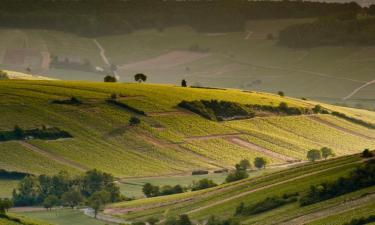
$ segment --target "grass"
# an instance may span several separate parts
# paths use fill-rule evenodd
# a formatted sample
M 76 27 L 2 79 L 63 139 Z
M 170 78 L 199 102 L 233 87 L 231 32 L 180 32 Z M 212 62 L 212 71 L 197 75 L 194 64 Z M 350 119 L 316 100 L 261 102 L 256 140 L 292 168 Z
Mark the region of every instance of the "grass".
M 350 156 L 327 161 L 323 161 L 316 164 L 308 164 L 286 170 L 281 171 L 254 178 L 250 178 L 243 181 L 232 183 L 209 189 L 196 192 L 191 192 L 180 194 L 139 200 L 115 204 L 109 207 L 131 208 L 138 207 L 147 207 L 148 205 L 161 204 L 168 202 L 179 202 L 172 205 L 161 206 L 141 211 L 133 212 L 122 216 L 127 219 L 140 220 L 149 216 L 154 216 L 161 217 L 166 211 L 170 215 L 174 215 L 188 212 L 193 209 L 208 205 L 212 203 L 219 202 L 224 199 L 249 190 L 263 187 L 267 188 L 253 192 L 241 197 L 241 201 L 252 202 L 263 199 L 267 196 L 306 190 L 310 185 L 336 178 L 351 171 L 358 163 L 358 156 Z M 235 207 L 239 204 L 239 199 L 235 199 L 210 207 L 209 207 L 192 214 L 191 217 L 195 219 L 202 219 L 210 215 L 216 215 L 220 217 L 226 217 L 232 215 Z M 295 178 L 296 180 L 268 187 L 270 185 L 279 182 L 284 181 L 291 178 Z M 320 175 L 313 175 L 305 177 L 298 177 L 308 173 L 317 173 Z M 182 199 L 193 199 L 186 202 Z
M 10 198 L 12 197 L 12 193 L 13 189 L 17 188 L 18 184 L 20 180 L 12 179 L 0 179 L 0 198 Z
M 112 223 L 100 221 L 90 217 L 86 216 L 81 212 L 78 210 L 65 209 L 61 210 L 45 211 L 29 212 L 17 213 L 17 215 L 26 216 L 33 219 L 41 220 L 46 221 L 53 224 L 60 225 L 111 225 Z

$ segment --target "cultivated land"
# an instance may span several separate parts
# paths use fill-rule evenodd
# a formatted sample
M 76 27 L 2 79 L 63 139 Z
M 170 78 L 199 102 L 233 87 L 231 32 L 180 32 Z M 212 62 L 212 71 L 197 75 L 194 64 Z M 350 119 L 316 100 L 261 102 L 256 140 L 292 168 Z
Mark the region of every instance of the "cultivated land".
M 22 47 L 47 51 L 52 55 L 82 60 L 87 59 L 95 66 L 105 67 L 108 62 L 118 65 L 118 73 L 123 81 L 131 81 L 135 73 L 143 72 L 149 75 L 149 81 L 155 83 L 179 83 L 183 77 L 191 84 L 227 87 L 272 92 L 282 90 L 292 96 L 312 98 L 318 100 L 332 103 L 343 102 L 353 106 L 359 104 L 374 108 L 375 83 L 370 83 L 375 79 L 373 73 L 374 68 L 375 52 L 373 47 L 322 47 L 305 50 L 296 50 L 282 47 L 277 44 L 277 35 L 280 30 L 292 24 L 308 22 L 314 19 L 284 19 L 282 20 L 265 20 L 249 21 L 243 32 L 225 33 L 198 33 L 187 27 L 177 27 L 165 29 L 162 33 L 155 30 L 140 30 L 126 35 L 106 36 L 95 39 L 105 51 L 106 61 L 102 56 L 102 51 L 92 39 L 82 37 L 72 34 L 55 31 L 39 30 L 14 30 L 4 29 L 0 31 L 0 63 L 6 50 Z M 58 69 L 52 69 L 48 72 L 53 78 L 76 80 L 102 80 L 103 76 L 95 73 Z M 267 40 L 267 34 L 273 34 L 276 40 Z
M 338 157 L 361 152 L 365 148 L 375 149 L 375 136 L 373 130 L 362 125 L 328 114 L 320 114 L 293 116 L 272 115 L 248 119 L 217 122 L 209 120 L 177 106 L 181 101 L 206 100 L 216 99 L 246 104 L 277 106 L 283 101 L 292 107 L 312 108 L 319 103 L 259 92 L 249 92 L 233 89 L 186 88 L 169 85 L 122 83 L 109 83 L 66 81 L 40 81 L 6 80 L 0 82 L 0 113 L 3 118 L 0 122 L 1 131 L 12 130 L 16 124 L 26 130 L 44 126 L 58 128 L 71 134 L 72 138 L 52 140 L 29 139 L 0 142 L 0 169 L 38 174 L 55 174 L 62 170 L 76 174 L 95 168 L 114 174 L 117 178 L 124 194 L 139 198 L 142 185 L 147 182 L 159 185 L 191 184 L 195 180 L 205 177 L 213 179 L 219 184 L 224 180 L 225 174 L 212 174 L 214 170 L 226 168 L 232 169 L 234 164 L 245 158 L 251 161 L 258 156 L 265 157 L 269 163 L 269 170 L 252 172 L 249 179 L 216 187 L 212 189 L 120 203 L 108 206 L 105 213 L 118 216 L 130 221 L 141 220 L 154 216 L 164 219 L 165 215 L 175 215 L 186 212 L 195 220 L 205 219 L 208 215 L 231 216 L 240 199 L 251 202 L 260 200 L 267 196 L 306 190 L 310 185 L 333 179 L 346 174 L 362 161 L 359 156 L 348 156 L 314 164 L 293 165 L 290 161 L 304 161 L 309 149 L 327 146 L 333 149 Z M 253 217 L 239 219 L 248 223 L 257 223 L 262 224 L 272 218 L 279 222 L 293 220 L 303 215 L 336 206 L 348 197 L 340 197 L 322 206 L 316 205 L 300 208 L 296 202 L 273 211 Z M 39 212 L 27 213 L 30 217 L 60 224 L 63 219 L 69 217 L 73 220 L 81 215 L 76 211 L 67 210 L 56 213 Z M 352 118 L 360 119 L 368 123 L 374 123 L 375 117 L 374 112 L 322 104 L 328 110 L 341 112 Z M 372 187 L 349 195 L 356 207 L 368 203 L 367 198 L 356 201 L 365 193 L 374 191 Z M 1 193 L 3 197 L 10 196 L 10 191 L 16 186 L 16 181 L 1 180 Z M 74 96 L 81 100 L 82 104 L 54 104 L 53 100 L 65 100 Z M 112 94 L 118 94 L 117 101 L 125 104 L 133 110 L 106 102 Z M 186 176 L 199 169 L 209 170 L 211 174 L 204 176 Z M 137 116 L 141 121 L 140 125 L 130 126 L 128 122 L 131 116 Z M 326 212 L 322 214 L 329 219 L 332 213 Z M 334 213 L 342 213 L 346 210 L 339 210 Z M 136 113 L 143 110 L 144 114 Z M 308 218 L 301 218 L 309 222 Z M 285 170 L 288 166 L 293 168 Z
M 131 221 L 139 220 L 141 221 L 151 216 L 160 218 L 162 220 L 168 217 L 184 213 L 188 214 L 194 221 L 202 221 L 213 215 L 219 218 L 226 218 L 234 216 L 235 208 L 242 202 L 249 204 L 262 200 L 267 197 L 280 196 L 286 193 L 303 193 L 312 185 L 336 179 L 347 174 L 357 166 L 363 163 L 361 158 L 357 155 L 353 156 L 343 157 L 331 160 L 319 162 L 314 164 L 308 163 L 274 173 L 258 177 L 227 184 L 205 190 L 168 196 L 145 199 L 128 202 L 114 204 L 107 207 L 104 213 L 115 215 Z M 375 198 L 374 187 L 370 187 L 328 200 L 303 207 L 299 206 L 298 202 L 288 204 L 266 212 L 253 215 L 236 217 L 242 224 L 303 224 L 307 223 L 316 224 L 341 224 L 359 216 L 368 216 L 373 214 L 374 206 L 373 202 Z M 336 218 L 340 215 L 340 221 Z M 354 211 L 359 213 L 354 215 Z

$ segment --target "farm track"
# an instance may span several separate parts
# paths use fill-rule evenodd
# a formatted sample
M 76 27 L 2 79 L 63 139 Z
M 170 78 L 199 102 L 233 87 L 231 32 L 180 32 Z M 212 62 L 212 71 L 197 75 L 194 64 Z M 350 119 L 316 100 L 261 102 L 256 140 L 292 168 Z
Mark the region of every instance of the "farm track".
M 143 211 L 145 210 L 152 209 L 164 206 L 174 205 L 179 203 L 190 202 L 201 199 L 206 196 L 212 196 L 216 194 L 219 194 L 225 191 L 234 189 L 239 186 L 245 185 L 246 183 L 250 183 L 255 180 L 254 179 L 246 180 L 240 181 L 234 184 L 222 187 L 209 192 L 206 192 L 199 195 L 191 196 L 181 199 L 159 203 L 160 204 L 152 204 L 147 206 L 143 206 L 130 208 L 106 208 L 105 213 L 114 215 L 119 214 L 125 214 L 131 212 Z M 354 161 L 356 162 L 351 162 L 342 164 L 337 166 L 328 168 L 326 169 L 305 174 L 285 180 L 257 188 L 235 195 L 229 197 L 198 208 L 192 210 L 184 213 L 187 214 L 191 214 L 214 206 L 236 199 L 258 191 L 276 186 L 282 184 L 293 181 L 313 175 L 317 174 L 342 167 L 348 165 L 358 163 L 358 161 Z M 373 159 L 374 157 L 361 161 L 364 162 Z M 160 220 L 159 224 L 163 223 L 166 220 Z
M 77 163 L 64 158 L 60 156 L 57 156 L 42 149 L 28 142 L 24 141 L 20 141 L 17 143 L 19 143 L 24 147 L 32 151 L 42 155 L 61 164 L 65 165 L 69 167 L 72 167 L 80 171 L 86 171 L 89 169 L 85 167 L 84 166 Z
M 345 100 L 346 100 L 352 97 L 353 96 L 362 89 L 372 84 L 375 84 L 375 78 L 374 80 L 367 82 L 354 90 L 349 94 L 342 99 Z
M 363 138 L 364 138 L 368 140 L 374 141 L 375 139 L 374 137 L 372 137 L 356 132 L 345 128 L 332 123 L 328 121 L 326 121 L 318 117 L 314 116 L 308 116 L 308 118 L 312 120 L 325 125 L 329 127 L 346 133 L 349 134 Z
M 290 220 L 284 221 L 282 223 L 278 223 L 276 224 L 287 225 L 291 224 L 296 225 L 302 225 L 322 218 L 352 210 L 357 208 L 363 206 L 363 204 L 370 203 L 374 201 L 375 201 L 375 193 L 374 193 L 369 194 L 369 195 L 355 199 L 351 199 L 347 201 L 341 203 L 341 204 L 333 206 L 329 208 L 314 212 L 294 218 Z
M 256 151 L 272 157 L 275 158 L 279 159 L 283 161 L 289 162 L 298 161 L 298 159 L 286 156 L 275 152 L 270 150 L 254 144 L 247 141 L 242 140 L 241 138 L 235 137 L 230 137 L 225 139 L 232 143 L 251 150 L 255 150 Z
M 317 174 L 324 172 L 342 167 L 350 164 L 359 163 L 357 162 L 351 162 L 349 163 L 341 164 L 341 165 L 313 172 L 309 173 L 299 176 L 268 185 L 243 192 L 239 194 L 226 198 L 210 204 L 194 209 L 190 211 L 186 212 L 186 214 L 190 214 L 218 205 L 222 204 L 229 201 L 239 198 L 258 191 L 273 187 L 279 185 L 294 181 L 303 178 Z M 375 157 L 364 160 L 361 160 L 364 162 L 374 158 Z

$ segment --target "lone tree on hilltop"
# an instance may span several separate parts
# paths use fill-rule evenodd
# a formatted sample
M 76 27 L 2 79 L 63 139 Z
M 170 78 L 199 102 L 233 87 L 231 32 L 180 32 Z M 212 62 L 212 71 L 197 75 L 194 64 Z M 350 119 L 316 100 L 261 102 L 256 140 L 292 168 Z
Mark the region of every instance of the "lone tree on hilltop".
M 278 91 L 278 94 L 280 97 L 284 97 L 285 95 L 283 91 Z
M 265 158 L 261 157 L 256 157 L 254 160 L 254 166 L 259 169 L 265 168 L 266 167 L 267 161 Z
M 322 147 L 320 151 L 321 151 L 321 156 L 325 159 L 326 159 L 331 156 L 335 156 L 335 155 L 332 149 L 331 149 L 327 147 Z
M 187 87 L 187 83 L 185 79 L 184 78 L 181 82 L 181 86 L 183 87 Z
M 108 75 L 104 77 L 104 82 L 117 82 L 117 78 L 116 77 L 111 75 Z
M 141 73 L 138 73 L 134 75 L 134 77 L 135 81 L 140 82 L 138 83 L 145 82 L 147 80 L 147 76 L 145 74 Z
M 370 158 L 374 156 L 374 155 L 369 149 L 365 149 L 362 153 L 362 157 L 365 158 Z
M 307 153 L 307 157 L 309 161 L 314 162 L 317 160 L 320 160 L 321 158 L 321 151 L 314 149 L 310 150 Z

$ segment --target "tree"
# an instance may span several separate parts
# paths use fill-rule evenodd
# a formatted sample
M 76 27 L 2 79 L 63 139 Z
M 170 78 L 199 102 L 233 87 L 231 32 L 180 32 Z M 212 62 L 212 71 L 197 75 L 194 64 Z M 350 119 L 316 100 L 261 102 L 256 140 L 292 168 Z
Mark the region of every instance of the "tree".
M 244 159 L 240 161 L 239 166 L 244 170 L 250 169 L 251 167 L 251 165 L 249 161 L 250 160 Z
M 24 130 L 17 125 L 15 125 L 14 130 L 15 131 L 13 131 L 16 138 L 19 139 L 23 139 L 25 137 L 25 133 Z
M 49 209 L 50 211 L 53 207 L 58 205 L 59 203 L 59 199 L 54 195 L 50 195 L 46 197 L 43 202 L 43 208 L 44 206 L 47 210 Z
M 187 87 L 187 83 L 185 79 L 184 78 L 181 82 L 181 86 L 183 87 Z
M 192 224 L 189 217 L 187 216 L 189 215 L 183 214 L 179 216 L 178 225 L 192 225 Z
M 256 157 L 254 160 L 254 166 L 259 169 L 265 168 L 266 167 L 267 161 L 265 158 L 261 157 Z
M 93 193 L 91 197 L 89 199 L 88 204 L 94 211 L 94 217 L 96 218 L 98 213 L 105 205 L 107 203 L 110 201 L 110 193 L 106 191 L 98 191 L 94 193 Z
M 160 195 L 160 191 L 158 186 L 153 186 L 152 184 L 148 183 L 147 183 L 143 186 L 142 190 L 146 197 L 154 197 Z
M 83 198 L 80 192 L 79 191 L 71 190 L 72 191 L 65 192 L 62 196 L 62 200 L 63 204 L 68 206 L 72 208 L 72 209 L 76 206 L 80 204 L 83 200 Z
M 362 153 L 362 157 L 365 158 L 369 158 L 373 157 L 373 153 L 368 149 L 365 149 Z
M 146 75 L 141 73 L 138 73 L 134 75 L 134 77 L 135 81 L 140 82 L 138 83 L 145 82 L 147 80 L 147 76 Z
M 5 199 L 0 199 L 0 214 L 5 214 L 8 210 L 9 209 L 13 206 L 13 202 L 9 199 L 7 198 L 3 198 Z
M 309 161 L 314 162 L 317 160 L 321 159 L 321 151 L 314 149 L 310 150 L 307 153 L 307 157 Z
M 0 80 L 4 80 L 9 79 L 9 77 L 7 73 L 1 70 L 0 71 Z
M 104 77 L 104 82 L 117 82 L 117 78 L 116 77 L 111 75 L 108 75 Z
M 278 91 L 278 94 L 280 97 L 284 97 L 285 95 L 283 91 Z
M 246 167 L 247 162 L 244 161 L 243 163 L 241 160 L 241 162 L 235 165 L 235 171 L 230 172 L 226 178 L 226 182 L 231 182 L 247 178 L 248 176 L 248 174 L 246 170 L 247 166 Z M 244 166 L 241 166 L 241 164 L 244 164 Z
M 135 117 L 132 116 L 129 120 L 129 125 L 133 126 L 137 125 L 141 123 L 141 120 L 139 118 Z
M 217 186 L 218 185 L 211 180 L 206 178 L 204 179 L 202 179 L 197 182 L 193 181 L 192 191 L 200 190 L 213 187 Z
M 322 147 L 320 151 L 321 151 L 321 156 L 325 159 L 326 159 L 331 156 L 334 156 L 335 155 L 332 149 L 331 149 L 327 147 Z
M 314 113 L 317 113 L 315 114 L 320 113 L 321 113 L 323 108 L 322 107 L 322 106 L 318 104 L 319 105 L 315 105 L 313 109 L 312 109 Z

